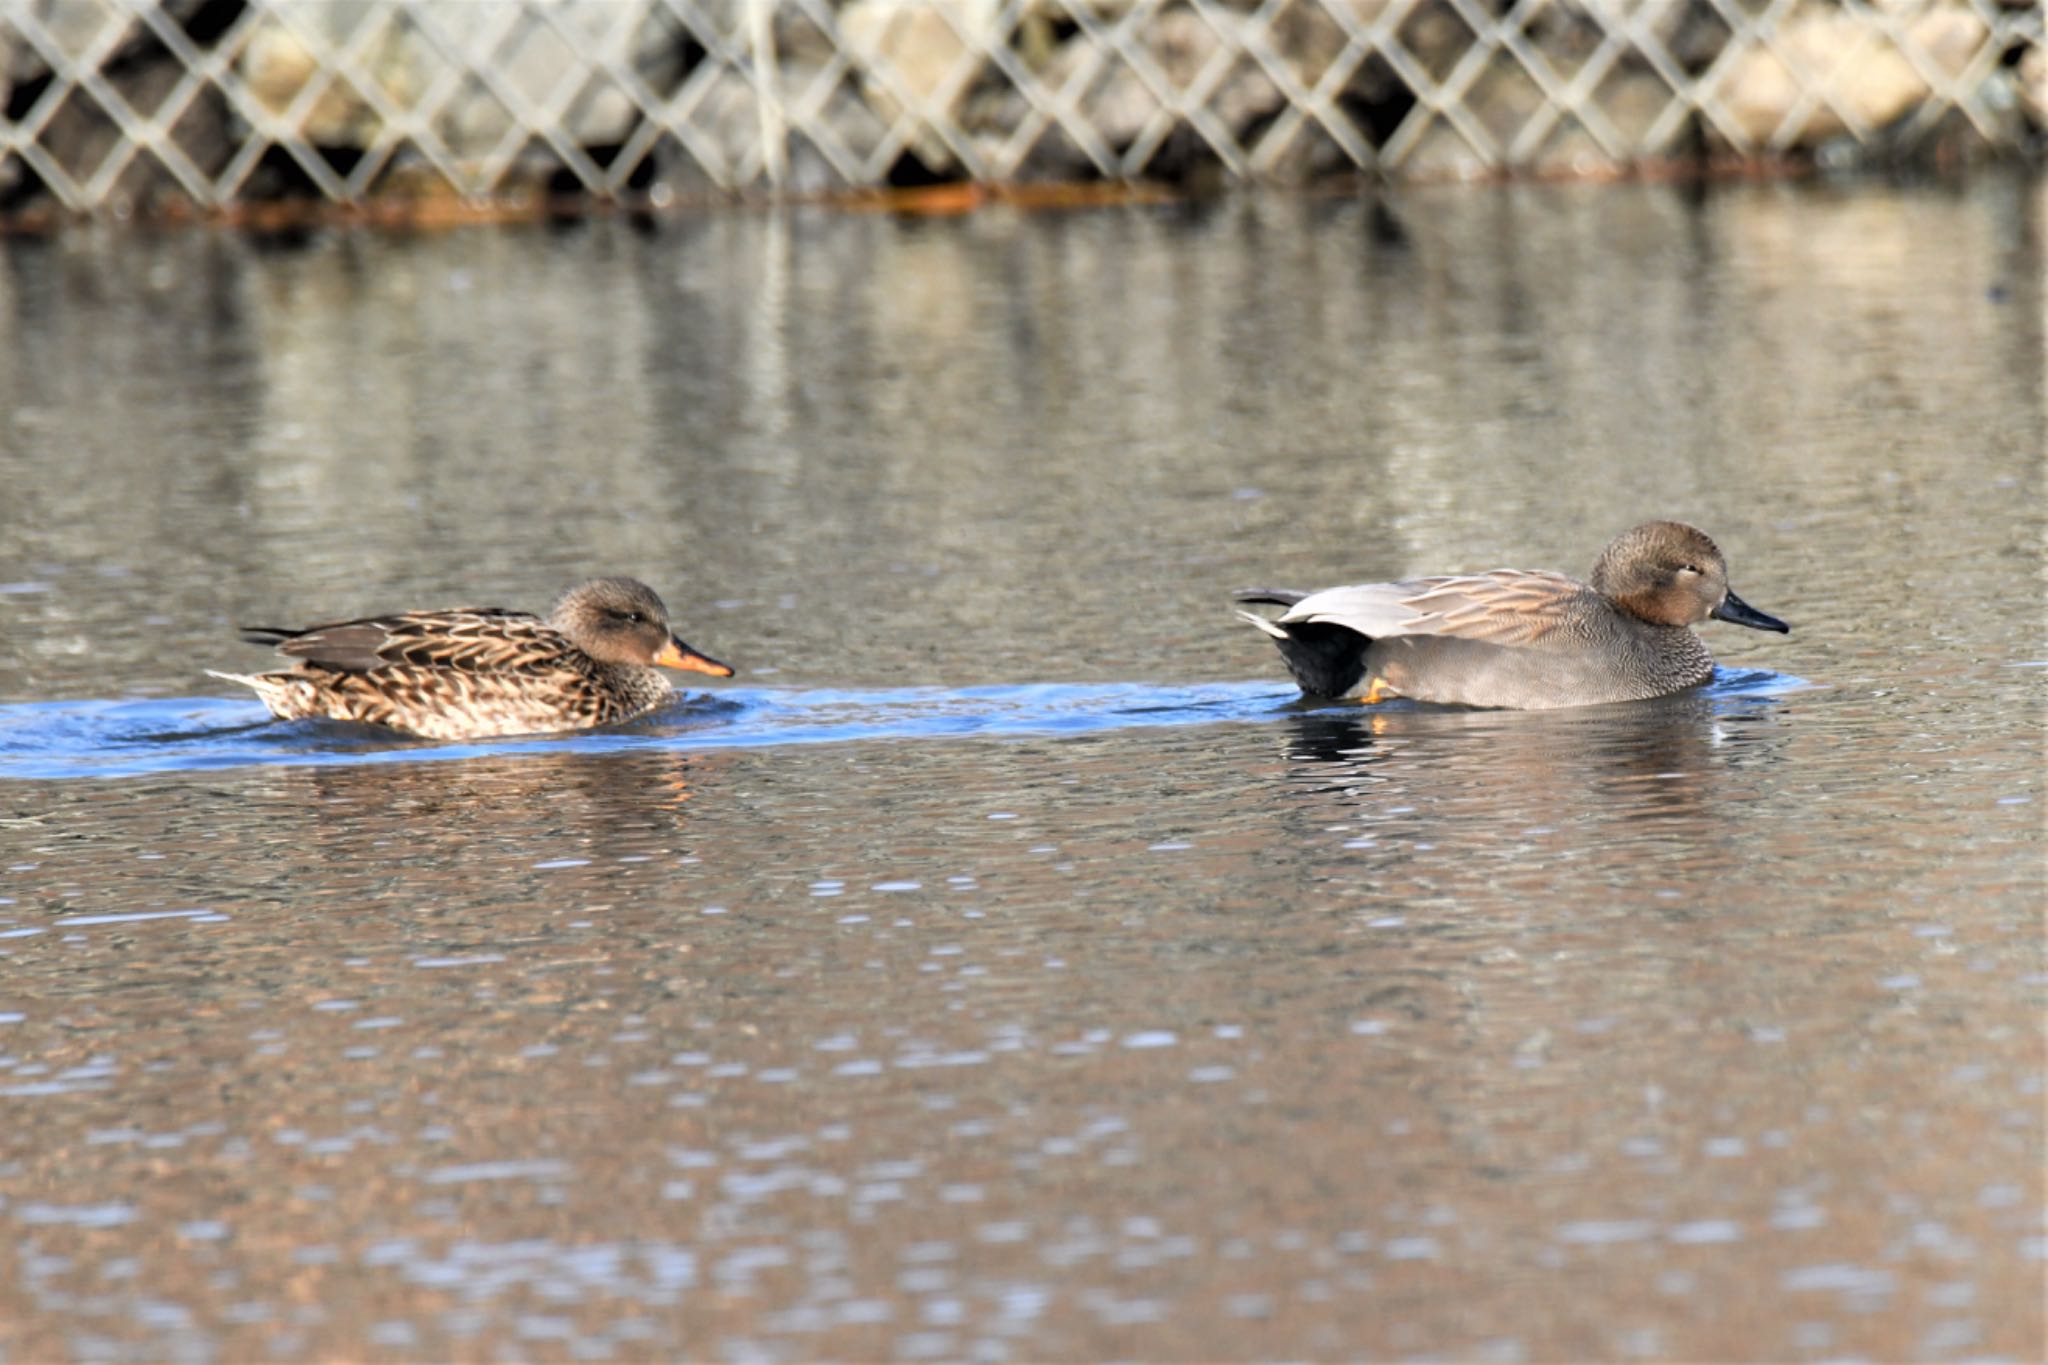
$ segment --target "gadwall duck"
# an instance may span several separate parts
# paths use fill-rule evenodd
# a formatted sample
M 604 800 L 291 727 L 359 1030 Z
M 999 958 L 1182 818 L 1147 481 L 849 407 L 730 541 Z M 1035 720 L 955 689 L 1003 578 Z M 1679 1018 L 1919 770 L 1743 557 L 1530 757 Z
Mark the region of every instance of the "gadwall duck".
M 1330 588 L 1310 593 L 1265 589 L 1242 591 L 1236 600 L 1287 607 L 1275 620 L 1240 611 L 1239 615 L 1273 638 L 1304 693 L 1318 697 L 1361 696 L 1367 704 L 1393 698 L 1491 708 L 1539 709 L 1651 698 L 1697 686 L 1713 676 L 1713 658 L 1691 627 L 1709 617 L 1760 630 L 1789 632 L 1788 624 L 1749 606 L 1729 588 L 1725 560 L 1711 538 L 1689 525 L 1659 520 L 1639 525 L 1616 538 L 1602 553 L 1587 584 L 1554 572 L 1503 569 L 1482 573 Z
M 254 674 L 208 673 L 252 688 L 278 719 L 317 717 L 370 723 L 437 740 L 582 729 L 624 721 L 654 708 L 674 695 L 661 667 L 730 677 L 733 668 L 697 652 L 670 632 L 665 604 L 649 587 L 628 577 L 593 578 L 562 595 L 547 617 L 499 608 L 466 608 L 410 612 L 294 629 L 244 626 L 243 640 L 271 646 L 301 662 L 286 670 Z

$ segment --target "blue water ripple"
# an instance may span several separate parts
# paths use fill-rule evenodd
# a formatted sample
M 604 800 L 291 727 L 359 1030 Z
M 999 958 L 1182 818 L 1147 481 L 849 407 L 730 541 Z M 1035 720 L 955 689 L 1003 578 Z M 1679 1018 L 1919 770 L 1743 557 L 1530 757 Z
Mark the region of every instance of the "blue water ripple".
M 1290 687 L 1264 681 L 1171 685 L 1129 684 L 1019 684 L 952 689 L 931 687 L 875 690 L 733 688 L 714 694 L 679 694 L 676 702 L 630 725 L 570 734 L 440 744 L 396 735 L 375 727 L 319 721 L 275 722 L 253 701 L 223 698 L 83 700 L 0 705 L 0 780 L 105 778 L 254 766 L 441 761 L 488 755 L 742 748 L 862 741 L 1077 735 L 1149 727 L 1268 722 L 1318 711 L 1360 714 L 1354 703 L 1304 703 Z M 1721 668 L 1710 685 L 1685 699 L 1718 711 L 1770 702 L 1809 685 L 1785 674 Z

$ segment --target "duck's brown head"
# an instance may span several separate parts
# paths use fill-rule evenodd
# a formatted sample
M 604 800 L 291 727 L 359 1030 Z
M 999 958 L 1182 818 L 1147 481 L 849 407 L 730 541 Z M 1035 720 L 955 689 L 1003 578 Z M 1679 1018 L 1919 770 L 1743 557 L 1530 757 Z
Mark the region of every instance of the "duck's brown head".
M 728 677 L 734 669 L 696 651 L 670 631 L 666 607 L 653 590 L 637 580 L 624 577 L 603 577 L 584 582 L 565 593 L 552 608 L 547 622 L 592 658 L 611 665 L 655 665 Z
M 1602 553 L 1592 572 L 1591 586 L 1629 614 L 1655 625 L 1692 626 L 1712 617 L 1752 628 L 1786 633 L 1790 628 L 1786 623 L 1749 606 L 1729 589 L 1725 558 L 1705 533 L 1683 523 L 1658 521 L 1641 524 L 1617 537 Z

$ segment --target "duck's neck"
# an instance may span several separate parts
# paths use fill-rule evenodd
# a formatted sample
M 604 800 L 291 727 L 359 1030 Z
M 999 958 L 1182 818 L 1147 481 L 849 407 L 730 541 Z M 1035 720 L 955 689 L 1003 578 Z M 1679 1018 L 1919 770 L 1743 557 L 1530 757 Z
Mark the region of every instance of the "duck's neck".
M 631 664 L 600 664 L 600 668 L 607 690 L 627 703 L 629 710 L 635 714 L 666 702 L 673 693 L 673 687 L 665 673 L 657 667 Z

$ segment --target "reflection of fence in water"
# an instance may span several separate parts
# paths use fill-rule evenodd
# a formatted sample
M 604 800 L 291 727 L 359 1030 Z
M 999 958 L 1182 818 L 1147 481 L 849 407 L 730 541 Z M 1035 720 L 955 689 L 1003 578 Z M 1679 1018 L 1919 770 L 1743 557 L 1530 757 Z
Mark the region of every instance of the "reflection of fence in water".
M 2048 58 L 2038 0 L 1019 0 L 0 0 L 0 62 L 8 92 L 0 133 L 0 206 L 125 207 L 170 197 L 210 206 L 310 191 L 339 201 L 421 190 L 480 197 L 547 189 L 671 196 L 755 188 L 810 191 L 936 180 L 1176 179 L 1209 173 L 1290 181 L 1350 168 L 1433 177 L 1508 169 L 1598 174 L 1647 159 L 1805 151 L 1849 159 L 2038 148 L 2048 109 Z

